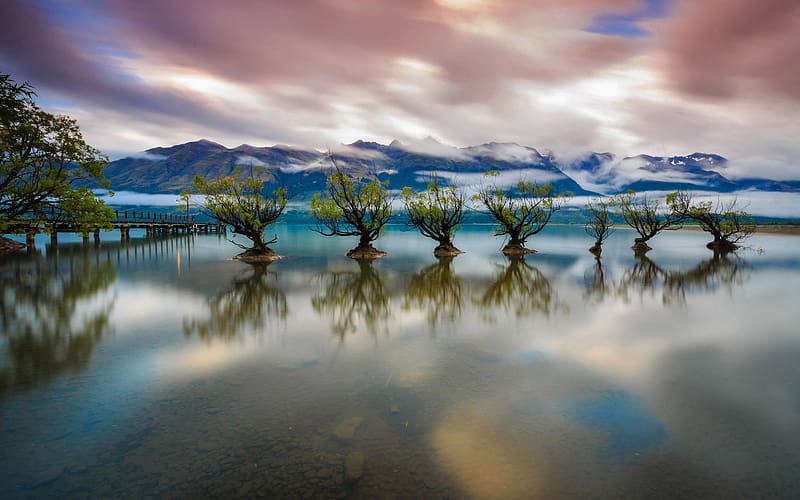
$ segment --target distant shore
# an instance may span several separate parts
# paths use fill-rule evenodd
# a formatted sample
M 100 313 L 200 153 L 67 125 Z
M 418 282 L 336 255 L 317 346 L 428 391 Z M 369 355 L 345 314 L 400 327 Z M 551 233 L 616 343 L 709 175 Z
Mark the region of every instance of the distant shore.
M 757 223 L 755 233 L 784 234 L 787 235 L 800 235 L 800 224 L 758 224 Z M 690 230 L 700 230 L 700 227 L 696 225 L 684 225 L 681 229 Z
M 756 233 L 764 233 L 785 234 L 800 235 L 800 224 L 769 224 L 763 225 L 756 225 Z

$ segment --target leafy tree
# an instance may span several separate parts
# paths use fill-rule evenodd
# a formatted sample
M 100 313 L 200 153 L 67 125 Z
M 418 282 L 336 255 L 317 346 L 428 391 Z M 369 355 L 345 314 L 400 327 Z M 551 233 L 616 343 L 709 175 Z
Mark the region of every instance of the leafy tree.
M 725 204 L 718 200 L 715 204 L 710 201 L 702 202 L 693 202 L 692 195 L 686 191 L 679 191 L 667 195 L 667 202 L 673 212 L 698 223 L 701 229 L 711 234 L 714 239 L 707 244 L 708 248 L 723 252 L 732 251 L 738 249 L 738 243 L 749 237 L 755 230 L 755 224 L 751 214 L 740 209 L 737 198 Z
M 588 250 L 596 255 L 600 255 L 602 251 L 602 244 L 613 231 L 614 227 L 614 222 L 612 218 L 611 209 L 614 205 L 612 201 L 605 201 L 601 198 L 596 198 L 588 202 L 584 207 L 589 215 L 589 219 L 585 225 L 585 230 L 587 234 L 595 239 L 595 244 Z
M 191 201 L 193 190 L 191 189 L 182 189 L 179 193 L 178 197 L 175 201 L 182 204 L 185 206 L 185 213 L 186 221 L 189 222 L 189 213 Z
M 266 242 L 264 236 L 265 230 L 281 216 L 287 204 L 286 192 L 283 187 L 277 188 L 269 195 L 265 195 L 265 182 L 256 178 L 256 172 L 251 170 L 251 175 L 242 179 L 237 177 L 238 170 L 234 170 L 233 175 L 210 182 L 202 177 L 196 176 L 194 183 L 195 190 L 206 197 L 201 209 L 207 215 L 225 224 L 232 226 L 234 234 L 240 234 L 253 242 L 250 248 L 236 242 L 230 241 L 246 251 L 236 257 L 247 262 L 267 262 L 280 258 L 268 245 L 277 241 L 277 236 Z
M 634 192 L 630 191 L 614 197 L 614 203 L 620 208 L 621 214 L 627 225 L 633 228 L 640 235 L 634 240 L 633 251 L 639 255 L 652 249 L 646 242 L 663 230 L 670 230 L 679 229 L 680 225 L 684 221 L 684 216 L 673 211 L 663 209 L 659 199 L 650 199 L 645 195 L 637 196 Z
M 424 192 L 414 192 L 410 187 L 405 187 L 402 192 L 402 197 L 409 219 L 409 223 L 418 229 L 422 235 L 438 242 L 438 246 L 434 251 L 435 255 L 440 257 L 457 255 L 463 252 L 454 246 L 452 240 L 464 217 L 464 210 L 465 199 L 463 193 L 454 186 L 442 186 L 434 179 Z
M 371 245 L 382 233 L 391 216 L 391 199 L 385 185 L 377 181 L 364 182 L 355 180 L 340 170 L 334 159 L 330 156 L 335 170 L 327 177 L 327 188 L 325 192 L 316 194 L 311 201 L 311 214 L 316 220 L 316 227 L 310 229 L 325 236 L 359 236 L 359 245 L 347 253 L 349 257 L 357 259 L 375 259 L 387 254 L 376 249 Z
M 67 116 L 53 115 L 42 110 L 33 100 L 35 93 L 29 83 L 17 84 L 8 75 L 0 74 L 0 233 L 20 224 L 37 224 L 44 220 L 75 223 L 83 233 L 90 228 L 107 227 L 113 215 L 112 210 L 94 196 L 92 188 L 109 186 L 102 172 L 109 159 L 85 142 L 75 120 Z
M 560 195 L 556 195 L 552 184 L 538 185 L 530 181 L 519 181 L 514 190 L 506 191 L 495 183 L 481 186 L 478 193 L 474 196 L 474 200 L 484 207 L 497 222 L 499 227 L 494 231 L 495 236 L 508 235 L 509 241 L 502 251 L 507 255 L 522 255 L 536 252 L 525 247 L 526 241 L 532 236 L 542 231 L 549 222 L 553 214 L 561 208 L 565 198 Z M 495 177 L 500 174 L 494 170 L 486 173 L 487 178 Z

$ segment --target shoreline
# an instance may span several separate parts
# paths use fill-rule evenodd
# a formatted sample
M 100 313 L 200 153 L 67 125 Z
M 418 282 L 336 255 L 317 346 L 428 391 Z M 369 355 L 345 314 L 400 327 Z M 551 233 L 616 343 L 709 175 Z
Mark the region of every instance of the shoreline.
M 757 224 L 753 234 L 770 234 L 793 235 L 800 235 L 800 224 L 762 224 L 764 225 Z M 680 228 L 680 230 L 701 231 L 700 227 L 696 225 L 685 225 Z

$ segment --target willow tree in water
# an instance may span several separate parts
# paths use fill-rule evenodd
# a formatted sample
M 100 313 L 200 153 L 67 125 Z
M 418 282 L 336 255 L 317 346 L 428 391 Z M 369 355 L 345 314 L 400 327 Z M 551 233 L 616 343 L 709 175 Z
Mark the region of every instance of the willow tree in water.
M 433 254 L 439 257 L 453 256 L 464 253 L 453 245 L 453 237 L 463 220 L 465 199 L 463 193 L 454 186 L 442 186 L 434 179 L 423 192 L 415 192 L 409 187 L 403 188 L 402 197 L 410 224 L 417 228 L 422 235 L 435 240 L 438 244 Z
M 604 201 L 600 197 L 587 202 L 584 208 L 588 212 L 589 218 L 585 225 L 585 230 L 587 234 L 595 239 L 595 244 L 588 250 L 597 256 L 601 255 L 603 243 L 613 231 L 614 223 L 612 218 L 611 209 L 614 202 Z
M 706 245 L 710 249 L 724 253 L 736 250 L 739 243 L 750 236 L 756 230 L 753 215 L 740 209 L 736 198 L 729 202 L 694 201 L 692 195 L 686 191 L 678 191 L 667 196 L 667 203 L 673 212 L 697 223 L 703 231 L 710 233 L 714 239 Z
M 255 178 L 256 171 L 244 179 L 236 178 L 237 170 L 234 175 L 210 182 L 202 177 L 196 177 L 194 183 L 195 189 L 206 197 L 201 210 L 207 215 L 227 225 L 232 226 L 234 235 L 239 234 L 250 240 L 252 245 L 248 247 L 234 241 L 230 241 L 245 250 L 235 258 L 248 262 L 269 262 L 281 258 L 269 246 L 277 241 L 277 235 L 266 242 L 264 235 L 265 230 L 281 216 L 287 204 L 286 191 L 283 187 L 278 188 L 266 195 L 265 181 Z
M 564 197 L 555 193 L 552 184 L 537 185 L 531 181 L 518 181 L 514 189 L 506 190 L 494 183 L 482 186 L 474 198 L 496 221 L 499 227 L 494 231 L 494 236 L 506 236 L 510 239 L 501 252 L 507 255 L 522 255 L 537 252 L 525 247 L 527 240 L 542 231 L 550 221 L 553 214 L 561 208 L 564 202 Z M 497 177 L 499 173 L 494 170 L 486 173 L 487 178 Z
M 639 236 L 635 238 L 632 248 L 636 254 L 644 254 L 652 248 L 646 243 L 661 231 L 679 229 L 685 217 L 674 211 L 662 206 L 660 200 L 649 198 L 645 195 L 637 196 L 634 192 L 630 191 L 614 197 L 614 202 L 619 208 L 624 221 L 637 232 Z
M 385 185 L 375 180 L 365 182 L 355 179 L 341 171 L 331 155 L 334 171 L 327 177 L 327 187 L 325 192 L 316 194 L 311 201 L 311 215 L 316 219 L 316 226 L 310 229 L 325 236 L 359 236 L 358 246 L 348 252 L 347 256 L 356 259 L 373 259 L 383 257 L 387 253 L 374 248 L 372 244 L 382 233 L 392 214 L 390 196 Z

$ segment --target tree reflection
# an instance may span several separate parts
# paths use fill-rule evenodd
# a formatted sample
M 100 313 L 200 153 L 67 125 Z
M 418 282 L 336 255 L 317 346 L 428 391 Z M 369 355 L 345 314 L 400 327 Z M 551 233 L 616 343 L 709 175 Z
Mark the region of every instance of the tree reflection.
M 231 340 L 238 337 L 244 329 L 263 330 L 267 321 L 276 320 L 284 322 L 288 314 L 287 300 L 282 290 L 276 286 L 276 278 L 277 274 L 268 270 L 269 264 L 249 265 L 247 270 L 233 279 L 229 287 L 210 300 L 209 307 L 209 318 L 202 320 L 183 320 L 184 335 L 189 336 L 196 334 L 199 338 L 209 341 L 213 339 Z
M 630 301 L 631 292 L 637 291 L 641 295 L 647 292 L 653 293 L 660 285 L 662 293 L 662 303 L 666 305 L 686 303 L 686 289 L 705 291 L 714 290 L 723 285 L 731 287 L 742 284 L 746 278 L 745 270 L 749 268 L 747 262 L 734 254 L 715 252 L 713 256 L 698 263 L 695 267 L 685 271 L 664 269 L 644 255 L 637 256 L 637 261 L 635 265 L 624 273 L 617 287 L 618 294 L 626 301 Z
M 440 257 L 436 263 L 429 266 L 414 274 L 409 281 L 405 290 L 403 310 L 414 308 L 426 311 L 427 320 L 432 327 L 442 320 L 453 321 L 460 316 L 463 304 L 462 282 L 455 274 L 452 267 L 453 257 Z
M 496 311 L 501 310 L 514 313 L 518 317 L 528 316 L 538 312 L 548 316 L 553 308 L 557 306 L 557 301 L 555 293 L 546 277 L 535 267 L 530 265 L 524 260 L 524 256 L 509 256 L 507 265 L 499 267 L 494 280 L 482 295 L 473 301 L 487 321 L 494 321 Z
M 595 262 L 590 275 L 588 270 L 584 275 L 584 281 L 585 291 L 584 296 L 585 300 L 593 300 L 602 301 L 613 287 L 607 282 L 601 258 L 598 254 L 595 258 Z
M 390 298 L 382 278 L 372 265 L 371 261 L 361 259 L 357 261 L 360 271 L 332 272 L 323 275 L 326 281 L 324 294 L 311 297 L 311 303 L 315 312 L 330 317 L 332 333 L 343 340 L 347 333 L 356 333 L 361 327 L 373 336 L 380 330 L 386 330 L 390 312 Z
M 27 390 L 50 382 L 63 374 L 80 372 L 87 366 L 95 347 L 113 332 L 109 319 L 115 301 L 114 297 L 102 294 L 116 279 L 116 268 L 108 261 L 99 262 L 98 254 L 87 251 L 67 256 L 17 256 L 0 267 L 0 330 L 9 362 L 0 369 L 0 396 L 19 390 Z

